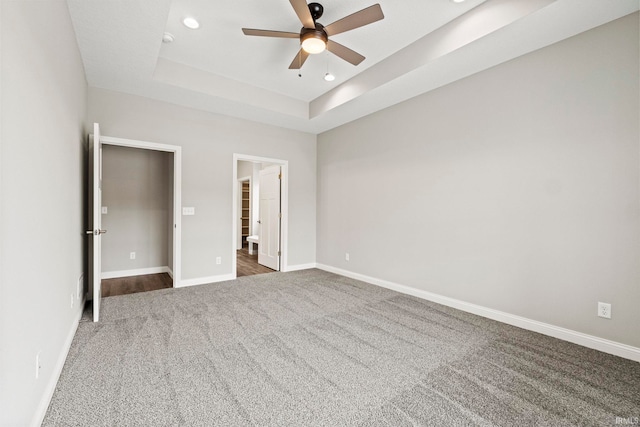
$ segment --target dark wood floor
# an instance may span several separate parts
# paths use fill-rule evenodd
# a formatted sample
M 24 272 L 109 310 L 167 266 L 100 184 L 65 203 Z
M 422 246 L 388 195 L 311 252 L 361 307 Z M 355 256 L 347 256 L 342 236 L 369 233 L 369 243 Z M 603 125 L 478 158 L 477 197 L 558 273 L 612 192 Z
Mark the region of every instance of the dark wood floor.
M 106 297 L 136 293 L 168 288 L 173 287 L 173 280 L 166 272 L 159 274 L 155 274 L 127 277 L 102 280 L 102 297 Z M 247 247 L 237 251 L 237 277 L 254 275 L 259 274 L 271 273 L 275 271 L 258 263 L 257 249 L 253 255 L 249 255 Z
M 101 289 L 102 297 L 130 294 L 168 288 L 173 287 L 173 279 L 166 273 L 154 274 L 119 278 L 109 279 L 103 279 L 101 282 Z
M 237 277 L 268 273 L 274 272 L 274 270 L 264 266 L 258 264 L 258 259 L 257 250 L 255 250 L 255 244 L 254 247 L 254 255 L 249 255 L 247 247 L 237 251 Z

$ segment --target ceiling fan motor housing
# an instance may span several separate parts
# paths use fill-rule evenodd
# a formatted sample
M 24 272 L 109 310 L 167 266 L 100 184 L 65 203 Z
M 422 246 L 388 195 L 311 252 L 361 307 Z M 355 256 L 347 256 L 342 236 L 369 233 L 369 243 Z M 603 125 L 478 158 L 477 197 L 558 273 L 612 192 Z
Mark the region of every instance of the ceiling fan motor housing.
M 308 5 L 309 9 L 311 15 L 314 20 L 315 21 L 320 18 L 323 14 L 323 7 L 321 4 L 313 2 Z

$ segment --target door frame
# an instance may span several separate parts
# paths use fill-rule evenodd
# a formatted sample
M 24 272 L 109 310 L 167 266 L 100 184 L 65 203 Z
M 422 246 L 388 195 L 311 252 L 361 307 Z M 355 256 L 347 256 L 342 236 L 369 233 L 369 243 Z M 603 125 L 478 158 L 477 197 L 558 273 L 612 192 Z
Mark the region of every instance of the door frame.
M 108 145 L 149 150 L 173 153 L 173 217 L 174 221 L 173 234 L 173 265 L 171 266 L 173 279 L 173 288 L 180 287 L 181 279 L 181 175 L 182 155 L 180 146 L 144 141 L 134 140 L 105 136 L 100 136 L 100 145 Z
M 231 255 L 232 265 L 232 275 L 234 279 L 237 278 L 237 250 L 236 252 L 237 238 L 238 216 L 237 207 L 238 175 L 238 161 L 245 161 L 263 163 L 270 163 L 281 166 L 281 172 L 282 176 L 281 183 L 281 208 L 280 249 L 281 253 L 280 258 L 280 271 L 284 272 L 288 270 L 288 180 L 289 176 L 288 171 L 288 161 L 286 160 L 235 153 L 233 154 L 232 205 L 232 251 Z
M 93 134 L 89 135 L 88 183 L 89 189 L 87 206 L 89 211 L 88 218 L 91 226 L 91 230 L 87 230 L 86 234 L 91 236 L 91 241 L 88 246 L 88 269 L 89 283 L 87 299 L 92 300 L 93 312 L 93 322 L 98 322 L 101 308 L 101 254 L 102 240 L 101 235 L 103 232 L 101 223 L 102 219 L 101 215 L 102 195 L 102 148 L 100 130 L 98 123 L 93 123 Z

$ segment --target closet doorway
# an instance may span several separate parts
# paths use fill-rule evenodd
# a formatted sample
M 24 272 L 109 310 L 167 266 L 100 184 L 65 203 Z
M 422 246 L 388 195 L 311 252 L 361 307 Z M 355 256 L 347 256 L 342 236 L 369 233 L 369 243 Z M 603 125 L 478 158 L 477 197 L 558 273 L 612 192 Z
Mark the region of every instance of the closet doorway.
M 101 294 L 106 297 L 174 287 L 177 283 L 175 279 L 177 247 L 176 236 L 178 217 L 176 213 L 176 165 L 179 155 L 176 151 L 160 150 L 143 146 L 113 144 L 106 136 L 102 141 L 102 225 L 109 232 L 102 237 Z
M 233 195 L 233 243 L 234 251 L 232 269 L 234 277 L 280 271 L 286 271 L 287 261 L 286 239 L 288 228 L 287 201 L 288 181 L 287 182 L 288 162 L 283 160 L 246 155 L 234 154 L 233 165 L 234 188 Z

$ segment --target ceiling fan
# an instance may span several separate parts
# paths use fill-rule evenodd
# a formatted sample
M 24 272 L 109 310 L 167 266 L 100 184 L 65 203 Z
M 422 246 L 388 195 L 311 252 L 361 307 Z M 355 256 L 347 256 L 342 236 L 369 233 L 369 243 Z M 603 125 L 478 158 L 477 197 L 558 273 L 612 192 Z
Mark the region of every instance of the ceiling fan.
M 288 69 L 300 69 L 310 54 L 322 53 L 325 49 L 353 65 L 359 65 L 366 57 L 340 44 L 329 39 L 328 37 L 341 33 L 373 23 L 384 18 L 382 10 L 378 3 L 343 18 L 325 27 L 317 21 L 322 15 L 325 8 L 319 3 L 306 4 L 306 0 L 289 0 L 303 26 L 300 33 L 242 28 L 244 35 L 283 38 L 299 38 L 301 48 Z

